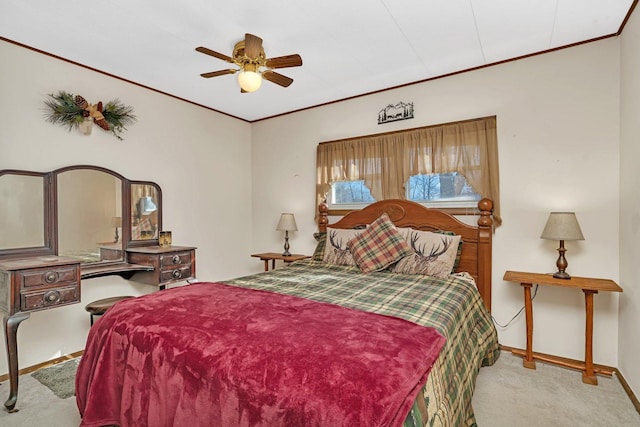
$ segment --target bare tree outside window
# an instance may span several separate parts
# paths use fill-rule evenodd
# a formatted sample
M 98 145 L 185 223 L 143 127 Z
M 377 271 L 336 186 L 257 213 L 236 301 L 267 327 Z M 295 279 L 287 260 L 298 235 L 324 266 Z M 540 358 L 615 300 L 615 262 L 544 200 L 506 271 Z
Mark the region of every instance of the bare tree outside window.
M 332 184 L 332 204 L 356 204 L 371 203 L 376 201 L 372 196 L 369 189 L 365 185 L 364 180 L 359 180 L 357 181 L 340 181 Z
M 418 202 L 440 202 L 444 201 L 465 202 L 473 202 L 481 199 L 480 197 L 467 182 L 464 176 L 456 172 L 439 174 L 421 174 L 412 176 L 408 184 L 407 199 Z M 335 182 L 331 185 L 332 190 L 331 205 L 339 205 L 368 204 L 376 201 L 362 179 L 355 181 L 343 181 Z
M 481 199 L 480 197 L 467 182 L 464 176 L 456 172 L 451 173 L 435 174 L 421 174 L 412 176 L 409 181 L 408 199 L 414 201 L 426 201 L 449 200 L 472 201 Z

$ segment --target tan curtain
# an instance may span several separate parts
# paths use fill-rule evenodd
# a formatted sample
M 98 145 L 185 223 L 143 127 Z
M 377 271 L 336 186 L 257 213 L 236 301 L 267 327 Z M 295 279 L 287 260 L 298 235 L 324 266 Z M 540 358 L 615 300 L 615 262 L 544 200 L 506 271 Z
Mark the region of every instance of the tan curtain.
M 492 199 L 494 204 L 494 224 L 501 225 L 499 194 L 499 184 L 496 116 L 408 130 L 320 143 L 317 149 L 317 199 L 318 203 L 325 199 L 334 181 L 363 180 L 376 200 L 395 198 L 406 199 L 405 185 L 412 175 L 457 172 L 463 174 L 471 187 L 481 196 Z

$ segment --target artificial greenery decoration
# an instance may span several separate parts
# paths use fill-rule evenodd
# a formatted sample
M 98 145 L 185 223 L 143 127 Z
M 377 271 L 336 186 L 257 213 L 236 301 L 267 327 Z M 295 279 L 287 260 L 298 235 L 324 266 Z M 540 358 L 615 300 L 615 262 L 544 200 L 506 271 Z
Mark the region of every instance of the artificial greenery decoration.
M 103 105 L 101 101 L 96 104 L 89 104 L 81 95 L 74 95 L 64 91 L 59 91 L 58 94 L 49 94 L 49 99 L 45 100 L 45 104 L 47 107 L 45 116 L 46 120 L 52 123 L 67 126 L 69 130 L 76 129 L 80 130 L 87 122 L 91 125 L 91 121 L 103 129 L 112 132 L 118 139 L 122 140 L 120 133 L 126 129 L 126 126 L 136 121 L 136 117 L 133 113 L 133 107 L 122 104 L 117 98 Z M 90 128 L 82 130 L 86 134 L 90 133 Z

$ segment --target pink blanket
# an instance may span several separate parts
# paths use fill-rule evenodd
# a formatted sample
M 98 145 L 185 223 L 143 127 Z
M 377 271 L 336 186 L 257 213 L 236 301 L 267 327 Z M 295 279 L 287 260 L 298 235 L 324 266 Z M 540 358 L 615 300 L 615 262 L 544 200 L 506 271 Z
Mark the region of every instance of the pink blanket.
M 218 283 L 198 283 L 120 302 L 92 326 L 76 378 L 76 399 L 85 426 L 241 426 L 398 426 L 402 424 L 443 345 L 445 340 L 435 329 L 423 327 L 404 320 L 268 292 L 234 287 Z

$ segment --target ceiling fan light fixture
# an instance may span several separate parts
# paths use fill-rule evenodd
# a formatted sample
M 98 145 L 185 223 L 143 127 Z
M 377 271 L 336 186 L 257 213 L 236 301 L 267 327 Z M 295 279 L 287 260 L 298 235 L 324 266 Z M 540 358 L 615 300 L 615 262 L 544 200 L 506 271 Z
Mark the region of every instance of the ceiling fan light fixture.
M 196 48 L 196 51 L 209 55 L 239 67 L 235 69 L 227 69 L 203 73 L 199 75 L 204 78 L 208 78 L 237 73 L 238 82 L 242 93 L 255 92 L 260 88 L 263 79 L 283 87 L 288 87 L 293 83 L 293 79 L 278 73 L 272 70 L 282 68 L 297 67 L 302 65 L 302 59 L 299 54 L 296 54 L 267 58 L 263 47 L 261 38 L 246 32 L 244 39 L 235 44 L 232 56 L 223 54 L 202 46 Z
M 242 70 L 238 75 L 238 82 L 242 90 L 246 92 L 253 92 L 257 90 L 261 87 L 262 81 L 262 77 L 260 73 L 254 71 Z

